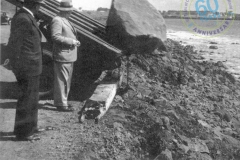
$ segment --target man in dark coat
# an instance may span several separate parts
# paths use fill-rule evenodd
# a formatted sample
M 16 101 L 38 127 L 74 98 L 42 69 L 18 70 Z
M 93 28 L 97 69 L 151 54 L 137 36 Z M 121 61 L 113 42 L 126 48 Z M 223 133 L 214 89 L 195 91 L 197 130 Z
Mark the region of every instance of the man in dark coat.
M 37 124 L 38 118 L 39 82 L 39 78 L 42 71 L 42 60 L 41 37 L 41 33 L 39 29 L 36 21 L 35 16 L 40 8 L 40 6 L 44 4 L 43 0 L 24 0 L 24 6 L 14 15 L 11 26 L 11 32 L 8 45 L 11 49 L 11 56 L 10 61 L 20 89 L 21 93 L 18 99 L 16 110 L 15 124 L 14 129 L 14 133 L 18 140 L 35 140 L 39 138 L 35 133 L 38 131 Z

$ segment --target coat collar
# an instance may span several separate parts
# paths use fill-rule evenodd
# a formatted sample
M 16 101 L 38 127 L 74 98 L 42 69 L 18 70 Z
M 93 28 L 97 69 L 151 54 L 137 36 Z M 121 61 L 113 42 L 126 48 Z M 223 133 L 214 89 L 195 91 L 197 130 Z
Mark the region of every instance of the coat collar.
M 37 23 L 35 18 L 33 18 L 29 13 L 28 16 L 31 20 L 34 26 L 38 29 L 40 36 L 41 38 L 42 36 L 42 35 Z
M 22 7 L 22 9 L 26 11 L 34 17 L 34 14 L 31 12 L 33 11 L 31 11 L 27 8 L 26 7 Z
M 66 19 L 67 18 L 62 17 L 61 18 L 66 25 L 71 28 L 71 29 L 76 36 L 76 31 L 72 24 L 71 23 L 71 22 Z
M 33 25 L 38 29 L 40 36 L 41 38 L 42 36 L 42 35 L 37 23 L 35 18 L 26 10 L 25 9 L 21 9 L 21 11 L 20 9 L 18 13 L 26 13 L 26 14 L 29 18 L 30 19 L 31 19 Z

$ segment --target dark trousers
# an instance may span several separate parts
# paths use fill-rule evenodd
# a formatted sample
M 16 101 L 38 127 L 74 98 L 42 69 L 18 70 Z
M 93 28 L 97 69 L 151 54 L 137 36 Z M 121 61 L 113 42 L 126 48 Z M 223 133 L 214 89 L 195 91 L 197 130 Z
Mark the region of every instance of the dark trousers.
M 32 135 L 33 134 L 35 129 L 37 129 L 38 114 L 38 110 L 39 90 L 39 75 L 37 76 L 27 76 L 17 75 L 15 74 L 17 79 L 18 85 L 21 91 L 21 93 L 18 99 L 16 110 L 15 124 L 14 129 L 14 134 L 18 137 L 27 137 Z

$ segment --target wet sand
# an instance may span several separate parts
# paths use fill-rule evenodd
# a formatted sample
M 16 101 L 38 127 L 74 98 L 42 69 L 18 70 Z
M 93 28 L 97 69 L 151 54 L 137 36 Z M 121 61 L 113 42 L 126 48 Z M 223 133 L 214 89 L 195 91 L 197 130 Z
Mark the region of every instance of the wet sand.
M 235 38 L 224 36 L 224 35 L 217 37 L 212 38 L 208 38 L 200 37 L 188 32 L 180 31 L 168 30 L 167 35 L 168 38 L 181 42 L 184 45 L 193 45 L 195 48 L 198 54 L 202 56 L 204 60 L 216 62 L 219 61 L 223 62 L 227 67 L 227 70 L 233 74 L 237 79 L 240 79 L 240 40 L 239 38 Z M 211 46 L 215 46 L 218 48 L 216 49 L 212 49 L 208 48 Z

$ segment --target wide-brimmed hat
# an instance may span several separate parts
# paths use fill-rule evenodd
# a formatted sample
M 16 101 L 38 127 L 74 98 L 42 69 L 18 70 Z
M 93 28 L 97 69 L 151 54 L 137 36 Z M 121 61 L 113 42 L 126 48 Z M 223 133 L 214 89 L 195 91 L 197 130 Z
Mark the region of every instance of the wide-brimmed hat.
M 43 1 L 45 0 L 23 0 L 24 3 L 38 3 L 43 5 L 47 4 Z M 20 1 L 21 1 L 22 0 L 20 0 Z
M 61 11 L 72 11 L 73 9 L 72 1 L 70 0 L 63 0 L 60 2 L 60 6 L 57 8 Z

